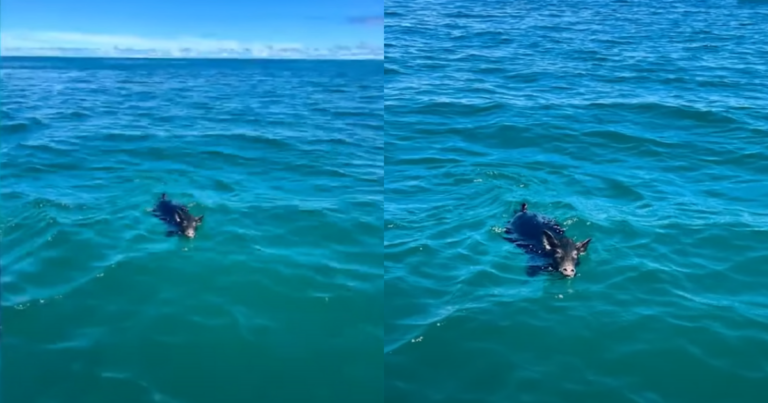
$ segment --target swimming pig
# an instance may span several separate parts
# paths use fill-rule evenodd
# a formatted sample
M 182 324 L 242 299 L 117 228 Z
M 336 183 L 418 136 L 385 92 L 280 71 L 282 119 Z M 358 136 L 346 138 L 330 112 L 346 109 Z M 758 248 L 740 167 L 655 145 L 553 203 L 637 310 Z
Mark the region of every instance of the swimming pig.
M 186 206 L 176 204 L 166 198 L 166 194 L 163 193 L 158 203 L 152 211 L 154 216 L 169 224 L 173 229 L 168 231 L 166 235 L 171 236 L 179 234 L 183 235 L 189 238 L 195 238 L 197 226 L 201 224 L 204 216 L 195 217 L 191 214 Z
M 527 211 L 527 205 L 523 203 L 520 210 L 512 219 L 504 232 L 509 235 L 503 238 L 522 249 L 528 254 L 538 258 L 539 264 L 529 266 L 527 272 L 529 276 L 534 276 L 541 271 L 549 272 L 556 271 L 570 278 L 576 276 L 576 268 L 579 264 L 579 257 L 587 251 L 591 238 L 585 240 L 578 243 L 567 237 L 563 228 L 554 220 Z

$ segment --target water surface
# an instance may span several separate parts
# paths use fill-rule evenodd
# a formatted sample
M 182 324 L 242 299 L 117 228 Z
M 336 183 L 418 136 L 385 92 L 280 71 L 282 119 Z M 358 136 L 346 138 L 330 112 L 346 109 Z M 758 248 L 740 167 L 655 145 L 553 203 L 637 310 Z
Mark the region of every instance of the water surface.
M 6 58 L 2 59 L 2 116 L 1 197 L 3 358 L 2 401 L 18 403 L 157 402 L 361 402 L 382 394 L 382 270 L 381 265 L 383 181 L 382 62 L 238 61 Z M 194 240 L 164 237 L 165 227 L 148 212 L 162 192 L 206 218 Z
M 768 205 L 768 9 L 760 4 L 730 1 L 443 1 L 410 2 L 386 1 L 385 117 L 386 121 L 385 244 L 385 400 L 398 403 L 511 402 L 641 402 L 645 403 L 760 402 L 767 400 L 768 352 L 768 250 Z M 524 200 L 530 209 L 558 219 L 573 238 L 594 238 L 574 280 L 527 278 L 524 255 L 500 237 L 501 228 Z

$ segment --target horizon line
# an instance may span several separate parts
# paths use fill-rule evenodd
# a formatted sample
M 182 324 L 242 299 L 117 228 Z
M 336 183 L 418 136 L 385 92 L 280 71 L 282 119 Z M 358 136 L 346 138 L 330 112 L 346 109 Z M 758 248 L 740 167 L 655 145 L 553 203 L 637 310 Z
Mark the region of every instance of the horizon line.
M 290 60 L 297 61 L 319 61 L 323 60 L 328 61 L 384 61 L 384 56 L 380 57 L 296 57 L 274 56 L 276 57 L 262 56 L 251 56 L 251 57 L 215 55 L 209 56 L 154 56 L 138 55 L 134 56 L 126 55 L 32 55 L 21 55 L 17 54 L 9 55 L 4 55 L 0 52 L 0 59 L 7 58 L 36 58 L 41 59 L 45 58 L 80 59 L 146 59 L 153 60 L 157 59 L 174 60 L 273 60 L 286 61 Z
M 74 32 L 42 31 L 31 31 L 5 32 L 0 29 L 0 55 L 20 56 L 109 57 L 180 58 L 285 58 L 384 59 L 384 44 L 361 41 L 355 44 L 351 43 L 319 46 L 310 46 L 299 43 L 263 43 L 251 41 L 194 37 L 157 38 L 133 35 L 93 34 Z

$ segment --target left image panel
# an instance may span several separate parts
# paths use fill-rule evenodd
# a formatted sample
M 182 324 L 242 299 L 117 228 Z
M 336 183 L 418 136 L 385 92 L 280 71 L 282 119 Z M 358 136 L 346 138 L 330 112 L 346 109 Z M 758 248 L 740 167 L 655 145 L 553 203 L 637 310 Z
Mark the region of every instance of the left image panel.
M 0 50 L 0 282 L 2 293 L 0 369 L 0 402 L 127 403 L 382 402 L 383 216 L 383 6 L 300 2 L 292 0 L 269 6 L 220 2 L 203 13 L 185 3 L 161 4 L 165 12 L 148 12 L 139 5 L 86 7 L 88 15 L 18 0 L 3 1 Z

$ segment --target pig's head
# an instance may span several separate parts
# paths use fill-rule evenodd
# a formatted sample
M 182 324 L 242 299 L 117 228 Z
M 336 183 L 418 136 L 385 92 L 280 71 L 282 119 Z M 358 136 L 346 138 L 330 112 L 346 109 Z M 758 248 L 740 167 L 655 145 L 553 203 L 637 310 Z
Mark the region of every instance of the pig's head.
M 565 237 L 559 239 L 547 230 L 543 230 L 543 242 L 544 250 L 552 256 L 553 265 L 555 270 L 567 277 L 571 278 L 576 275 L 576 268 L 579 263 L 579 256 L 585 253 L 591 240 L 591 237 L 585 240 L 577 243 L 569 238 Z

